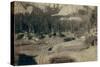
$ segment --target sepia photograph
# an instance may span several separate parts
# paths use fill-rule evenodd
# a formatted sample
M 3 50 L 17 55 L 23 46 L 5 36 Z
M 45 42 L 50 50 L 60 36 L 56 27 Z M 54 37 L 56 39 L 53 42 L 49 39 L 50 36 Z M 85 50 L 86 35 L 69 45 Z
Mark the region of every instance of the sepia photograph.
M 68 63 L 84 62 L 93 61 L 97 61 L 97 40 L 98 42 L 97 35 L 97 6 L 87 5 L 81 5 L 67 4 L 49 3 L 43 3 L 29 2 L 17 1 L 13 1 L 15 2 L 11 2 L 11 64 L 14 65 L 18 66 L 21 65 L 32 65 L 49 64 Z

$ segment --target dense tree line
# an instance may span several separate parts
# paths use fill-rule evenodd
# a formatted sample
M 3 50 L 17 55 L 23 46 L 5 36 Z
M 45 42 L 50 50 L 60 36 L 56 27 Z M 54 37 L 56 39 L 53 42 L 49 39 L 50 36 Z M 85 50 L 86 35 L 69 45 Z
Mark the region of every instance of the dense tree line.
M 54 8 L 52 8 L 48 6 L 46 8 L 46 12 L 45 12 L 39 8 L 34 6 L 33 5 L 33 10 L 31 14 L 27 13 L 24 14 L 20 13 L 14 15 L 15 27 L 15 31 L 16 33 L 23 32 L 32 32 L 36 34 L 43 34 L 41 33 L 46 34 L 47 34 L 51 32 L 57 32 L 57 27 L 58 29 L 57 25 L 58 23 L 57 19 L 58 21 L 58 17 L 54 17 L 51 15 L 58 13 L 59 11 L 58 5 L 56 8 L 54 4 Z
M 59 20 L 62 16 L 51 16 L 55 14 L 56 14 L 60 11 L 61 7 L 60 9 L 59 5 L 55 5 L 54 3 L 54 7 L 46 6 L 46 9 L 44 10 L 40 9 L 40 8 L 33 5 L 32 4 L 33 10 L 31 14 L 29 13 L 24 13 L 26 14 L 19 13 L 14 15 L 15 28 L 15 32 L 18 33 L 22 32 L 35 33 L 37 35 L 47 34 L 51 34 L 51 33 L 55 35 L 56 35 L 56 33 L 62 34 L 62 32 L 68 31 L 73 32 L 77 32 L 82 31 L 80 32 L 84 31 L 83 32 L 87 30 L 88 30 L 95 25 L 96 28 L 96 22 L 97 14 L 95 13 L 97 13 L 96 9 L 98 8 L 96 8 L 93 10 L 92 11 L 90 15 L 91 16 L 88 16 L 88 17 L 90 21 L 87 20 L 77 23 L 79 21 L 66 21 L 68 20 L 63 21 Z M 88 15 L 88 9 L 87 11 L 80 10 L 79 12 L 80 14 L 84 14 Z M 86 8 L 90 9 L 88 7 L 84 7 Z M 74 16 L 76 15 L 74 14 L 73 14 Z M 91 26 L 91 27 L 89 26 L 90 24 Z M 80 16 L 81 18 L 81 15 Z

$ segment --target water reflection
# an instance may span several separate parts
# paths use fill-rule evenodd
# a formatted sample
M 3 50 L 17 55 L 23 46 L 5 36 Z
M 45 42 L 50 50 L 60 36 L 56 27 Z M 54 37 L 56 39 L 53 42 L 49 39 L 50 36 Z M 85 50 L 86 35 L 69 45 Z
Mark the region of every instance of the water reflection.
M 34 58 L 33 56 L 29 56 L 24 54 L 20 54 L 19 57 L 18 61 L 18 65 L 28 65 L 37 64 L 37 63 Z

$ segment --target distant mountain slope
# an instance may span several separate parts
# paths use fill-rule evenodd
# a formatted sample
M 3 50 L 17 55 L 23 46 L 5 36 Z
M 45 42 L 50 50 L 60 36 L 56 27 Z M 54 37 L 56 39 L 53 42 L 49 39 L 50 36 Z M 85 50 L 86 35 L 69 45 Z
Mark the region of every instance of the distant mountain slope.
M 82 5 L 64 5 L 57 15 L 68 15 L 74 13 L 78 13 L 79 10 L 83 10 L 86 11 L 86 8 Z M 88 6 L 89 9 L 93 10 L 94 8 L 94 6 Z
M 31 13 L 33 9 L 33 11 L 35 11 L 34 6 L 38 7 L 39 8 L 45 12 L 46 11 L 46 7 L 49 6 L 52 8 L 52 7 L 56 7 L 59 6 L 60 7 L 60 11 L 56 14 L 54 15 L 67 15 L 73 13 L 78 13 L 78 10 L 82 9 L 80 10 L 86 10 L 87 8 L 86 6 L 86 8 L 82 5 L 67 5 L 63 4 L 65 5 L 61 4 L 57 4 L 43 3 L 39 3 L 25 2 L 16 2 L 18 1 L 14 2 L 14 14 L 20 13 L 24 13 L 22 14 L 27 13 Z M 88 6 L 88 8 L 92 10 L 93 8 L 94 10 L 94 6 Z

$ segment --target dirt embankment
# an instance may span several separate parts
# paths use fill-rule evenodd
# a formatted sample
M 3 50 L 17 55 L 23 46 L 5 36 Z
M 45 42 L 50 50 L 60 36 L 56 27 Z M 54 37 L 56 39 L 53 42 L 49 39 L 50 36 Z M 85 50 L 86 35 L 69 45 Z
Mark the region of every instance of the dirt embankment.
M 55 63 L 71 62 L 87 61 L 93 61 L 97 59 L 96 49 L 97 49 L 96 45 L 94 46 L 88 47 L 88 45 L 84 42 L 84 38 L 82 41 L 82 39 L 78 39 L 67 42 L 63 42 L 63 39 L 61 38 L 52 38 L 50 39 L 45 39 L 40 41 L 36 41 L 38 42 L 32 40 L 28 41 L 20 41 L 20 40 L 15 42 L 15 57 L 19 55 L 19 54 L 23 54 L 32 56 L 36 56 L 35 59 L 38 64 L 42 64 Z M 14 58 L 17 60 L 18 60 L 18 58 Z

